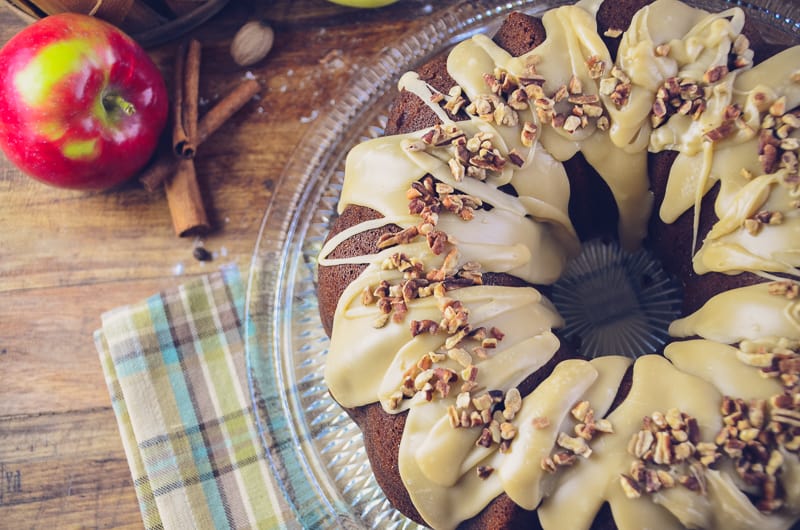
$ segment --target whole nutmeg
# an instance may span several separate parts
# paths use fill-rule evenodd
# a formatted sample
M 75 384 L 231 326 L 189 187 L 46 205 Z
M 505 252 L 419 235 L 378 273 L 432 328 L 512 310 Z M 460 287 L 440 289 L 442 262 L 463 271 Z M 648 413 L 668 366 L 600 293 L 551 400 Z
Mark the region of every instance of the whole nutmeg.
M 244 24 L 238 31 L 234 37 L 230 49 L 230 53 L 234 61 L 241 66 L 249 66 L 259 61 L 265 57 L 272 48 L 274 40 L 274 32 L 272 28 L 262 21 L 257 20 L 253 20 Z

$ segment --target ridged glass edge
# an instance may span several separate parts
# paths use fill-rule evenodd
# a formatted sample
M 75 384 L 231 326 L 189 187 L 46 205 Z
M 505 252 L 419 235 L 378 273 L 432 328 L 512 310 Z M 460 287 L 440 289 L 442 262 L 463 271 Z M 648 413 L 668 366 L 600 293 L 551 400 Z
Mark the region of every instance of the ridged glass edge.
M 329 499 L 331 488 L 317 480 L 302 444 L 296 443 L 304 437 L 292 420 L 298 400 L 294 389 L 285 386 L 285 361 L 281 354 L 280 335 L 281 319 L 291 302 L 291 255 L 298 242 L 295 237 L 302 220 L 302 205 L 313 204 L 312 197 L 318 197 L 322 186 L 320 171 L 343 143 L 349 124 L 359 115 L 365 113 L 376 100 L 390 89 L 402 73 L 423 62 L 434 53 L 466 37 L 488 18 L 532 2 L 514 2 L 496 6 L 489 2 L 464 2 L 448 10 L 424 28 L 386 48 L 372 64 L 355 74 L 348 92 L 337 98 L 337 105 L 318 120 L 293 154 L 276 187 L 277 192 L 265 211 L 251 261 L 246 296 L 245 330 L 250 391 L 257 417 L 259 432 L 272 468 L 278 478 L 284 494 L 292 504 L 301 526 L 308 528 L 361 526 L 339 499 Z
M 361 527 L 360 523 L 341 513 L 342 506 L 332 506 L 323 488 L 309 473 L 311 467 L 301 448 L 295 445 L 299 435 L 291 420 L 293 397 L 262 392 L 266 388 L 287 390 L 281 377 L 286 367 L 279 350 L 280 317 L 291 303 L 291 256 L 302 239 L 302 206 L 315 203 L 312 198 L 321 196 L 323 182 L 319 172 L 336 152 L 351 121 L 371 106 L 395 82 L 397 77 L 431 55 L 478 31 L 490 31 L 493 23 L 499 25 L 500 16 L 517 9 L 533 14 L 573 1 L 542 2 L 534 0 L 518 0 L 513 2 L 464 2 L 445 11 L 441 17 L 413 35 L 414 48 L 404 43 L 405 37 L 383 51 L 371 66 L 356 74 L 351 87 L 335 107 L 318 120 L 319 125 L 308 133 L 290 159 L 276 186 L 276 195 L 267 206 L 258 235 L 251 261 L 246 295 L 245 334 L 247 341 L 247 363 L 251 396 L 256 411 L 260 435 L 274 471 L 298 515 L 298 519 L 304 527 Z M 691 3 L 711 10 L 740 5 L 772 28 L 776 27 L 788 35 L 800 34 L 800 6 L 773 0 L 754 2 L 701 0 Z M 308 484 L 317 490 L 318 497 L 298 495 Z M 291 472 L 294 465 L 304 468 L 300 482 Z M 285 413 L 266 415 L 266 411 L 278 411 Z M 301 481 L 310 478 L 309 484 Z

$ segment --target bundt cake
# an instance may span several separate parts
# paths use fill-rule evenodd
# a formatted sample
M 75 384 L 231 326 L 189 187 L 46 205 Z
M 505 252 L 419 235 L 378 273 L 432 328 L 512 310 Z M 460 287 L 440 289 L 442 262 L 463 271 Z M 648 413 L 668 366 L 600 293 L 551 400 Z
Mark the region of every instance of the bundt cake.
M 361 428 L 374 474 L 392 504 L 411 519 L 434 528 L 789 528 L 800 515 L 800 288 L 800 181 L 797 157 L 800 140 L 800 47 L 775 46 L 753 29 L 738 6 L 713 14 L 674 0 L 585 1 L 548 10 L 541 19 L 513 12 L 492 38 L 478 34 L 401 78 L 384 136 L 358 145 L 348 155 L 337 218 L 318 260 L 318 291 L 321 319 L 331 339 L 324 376 L 331 394 Z M 670 345 L 632 360 L 621 351 L 590 359 L 557 331 L 565 323 L 547 293 L 587 240 L 615 237 L 626 250 L 647 246 L 684 288 L 683 314 L 669 325 Z

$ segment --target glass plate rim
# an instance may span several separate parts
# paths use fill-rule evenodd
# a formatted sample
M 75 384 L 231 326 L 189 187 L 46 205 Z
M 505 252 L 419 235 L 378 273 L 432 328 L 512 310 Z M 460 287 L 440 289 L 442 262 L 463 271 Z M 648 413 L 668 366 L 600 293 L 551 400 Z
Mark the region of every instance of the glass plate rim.
M 346 141 L 348 129 L 355 119 L 374 111 L 373 107 L 401 75 L 434 54 L 479 31 L 485 31 L 512 10 L 534 11 L 575 2 L 571 0 L 542 1 L 538 0 L 481 0 L 460 2 L 435 14 L 430 23 L 397 39 L 378 53 L 371 62 L 356 73 L 336 105 L 324 112 L 301 140 L 278 179 L 273 196 L 264 213 L 251 259 L 245 294 L 244 332 L 246 341 L 246 365 L 250 393 L 258 432 L 271 467 L 286 498 L 291 503 L 301 525 L 308 527 L 360 527 L 361 523 L 348 513 L 349 507 L 336 506 L 326 495 L 326 484 L 310 484 L 317 496 L 298 498 L 298 492 L 294 491 L 284 457 L 293 455 L 298 461 L 294 465 L 312 467 L 302 449 L 289 449 L 285 445 L 300 441 L 289 420 L 285 433 L 270 432 L 265 423 L 265 411 L 276 407 L 286 415 L 292 412 L 286 397 L 265 395 L 261 387 L 280 386 L 282 371 L 280 346 L 281 316 L 288 313 L 286 280 L 293 277 L 297 264 L 290 259 L 293 250 L 298 250 L 298 231 L 304 221 L 300 206 L 307 205 L 312 197 L 321 198 L 323 182 L 321 174 L 333 158 L 344 156 L 339 150 Z M 689 3 L 709 8 L 741 6 L 757 16 L 761 21 L 788 34 L 800 35 L 800 7 L 785 0 L 694 0 Z M 276 373 L 255 372 L 254 355 L 264 360 Z
M 289 406 L 284 399 L 272 399 L 260 392 L 259 386 L 270 386 L 279 382 L 281 366 L 278 354 L 280 302 L 286 295 L 284 280 L 291 275 L 288 257 L 299 222 L 299 215 L 292 212 L 305 203 L 319 184 L 319 171 L 343 141 L 339 134 L 345 131 L 351 121 L 361 114 L 392 86 L 401 75 L 433 54 L 469 36 L 471 27 L 476 31 L 485 29 L 485 20 L 497 19 L 500 15 L 535 4 L 538 0 L 519 0 L 508 2 L 483 0 L 476 2 L 461 2 L 442 11 L 425 26 L 401 37 L 381 51 L 368 67 L 362 68 L 354 77 L 348 90 L 339 99 L 337 105 L 318 118 L 313 129 L 307 133 L 290 158 L 276 185 L 276 196 L 272 198 L 264 214 L 251 260 L 245 295 L 245 314 L 246 360 L 250 393 L 259 433 L 272 469 L 278 477 L 279 485 L 288 499 L 295 502 L 294 511 L 304 526 L 315 527 L 326 524 L 338 526 L 358 526 L 357 522 L 342 517 L 323 494 L 319 498 L 324 506 L 316 505 L 311 511 L 306 504 L 301 511 L 290 487 L 290 470 L 284 469 L 283 454 L 278 448 L 288 440 L 274 440 L 277 433 L 269 432 L 265 424 L 264 409 Z M 254 370 L 254 354 L 273 361 L 274 374 L 261 374 L 267 381 L 260 381 Z M 291 441 L 299 439 L 294 431 L 286 434 Z M 263 288 L 276 287 L 269 296 Z M 298 460 L 304 460 L 302 451 L 297 451 Z M 266 344 L 260 342 L 258 337 L 268 337 Z M 264 322 L 259 330 L 256 322 Z M 292 186 L 286 185 L 293 178 Z M 322 486 L 314 484 L 318 491 Z

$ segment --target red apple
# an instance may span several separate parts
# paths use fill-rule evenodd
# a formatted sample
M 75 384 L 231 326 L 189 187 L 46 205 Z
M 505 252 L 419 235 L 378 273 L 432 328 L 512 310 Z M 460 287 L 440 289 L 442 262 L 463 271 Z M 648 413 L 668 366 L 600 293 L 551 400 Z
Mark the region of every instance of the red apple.
M 32 177 L 55 186 L 80 189 L 104 189 L 125 181 L 140 170 L 153 153 L 166 122 L 168 110 L 168 96 L 162 74 L 139 44 L 117 28 L 94 17 L 71 13 L 65 13 L 44 18 L 25 28 L 0 49 L 0 147 L 11 162 Z

